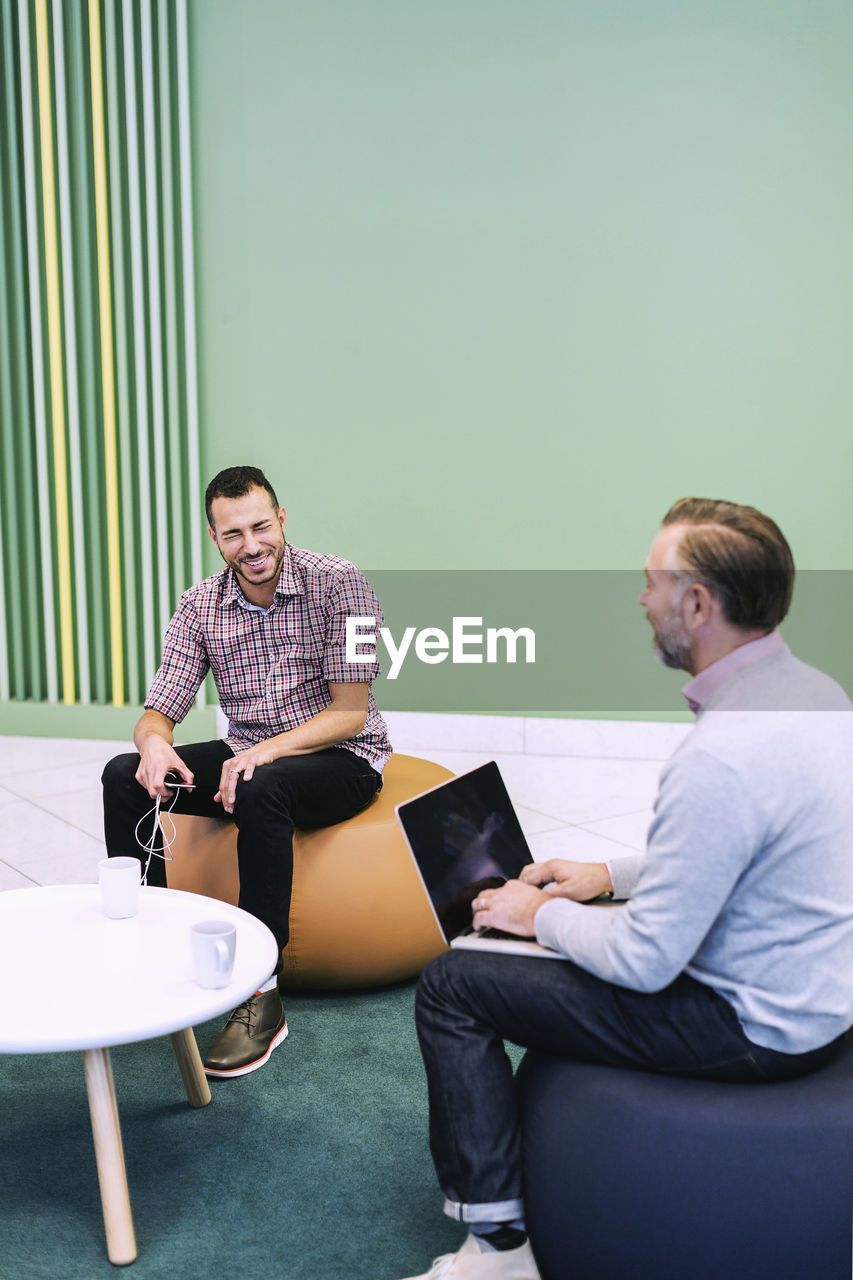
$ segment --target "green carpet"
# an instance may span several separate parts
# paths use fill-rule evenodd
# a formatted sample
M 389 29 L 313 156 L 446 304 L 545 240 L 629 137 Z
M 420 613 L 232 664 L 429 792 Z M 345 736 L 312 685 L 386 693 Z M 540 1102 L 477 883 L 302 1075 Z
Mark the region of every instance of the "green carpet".
M 189 1109 L 168 1038 L 113 1049 L 112 1057 L 139 1254 L 127 1273 L 137 1280 L 176 1276 L 182 1280 L 395 1280 L 427 1269 L 435 1255 L 459 1247 L 464 1231 L 445 1217 L 428 1150 L 426 1088 L 412 1017 L 414 983 L 378 991 L 289 995 L 286 1000 L 290 1035 L 262 1070 L 239 1080 L 212 1082 L 213 1103 L 205 1109 Z M 81 1054 L 0 1056 L 0 1280 L 99 1280 L 120 1271 L 107 1261 Z M 202 1054 L 222 1023 L 218 1020 L 195 1029 Z

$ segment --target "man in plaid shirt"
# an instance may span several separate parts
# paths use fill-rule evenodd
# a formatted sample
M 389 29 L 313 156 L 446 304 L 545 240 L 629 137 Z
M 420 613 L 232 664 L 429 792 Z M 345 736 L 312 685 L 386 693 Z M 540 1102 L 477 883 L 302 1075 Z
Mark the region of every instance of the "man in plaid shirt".
M 237 825 L 241 907 L 263 921 L 275 935 L 279 950 L 277 969 L 257 994 L 234 1010 L 204 1059 L 208 1076 L 240 1076 L 261 1067 L 288 1033 L 277 983 L 282 948 L 287 944 L 292 876 L 292 834 L 295 826 L 314 828 L 340 822 L 366 807 L 382 786 L 382 770 L 391 753 L 386 727 L 372 697 L 371 682 L 379 673 L 377 660 L 345 661 L 346 616 L 375 617 L 377 630 L 383 622 L 380 607 L 363 574 L 350 562 L 293 547 L 284 540 L 285 512 L 262 471 L 243 465 L 222 471 L 209 483 L 205 500 L 210 533 L 227 567 L 184 593 L 167 630 L 162 660 L 134 733 L 135 752 L 114 758 L 103 773 L 107 854 L 141 856 L 135 828 L 157 799 L 171 798 L 169 773 L 192 787 L 182 791 L 181 811 L 208 817 L 231 813 Z M 207 672 L 212 671 L 229 728 L 225 740 L 174 747 L 173 727 L 185 717 Z M 165 861 L 151 858 L 147 882 L 166 886 Z

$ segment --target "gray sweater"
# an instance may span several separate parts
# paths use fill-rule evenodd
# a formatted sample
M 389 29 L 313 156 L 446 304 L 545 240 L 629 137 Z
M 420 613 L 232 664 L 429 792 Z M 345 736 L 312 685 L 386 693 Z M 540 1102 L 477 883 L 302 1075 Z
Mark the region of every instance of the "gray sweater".
M 537 939 L 606 981 L 647 993 L 662 989 L 683 971 L 730 1000 L 748 1037 L 758 1045 L 797 1054 L 829 1042 L 853 1024 L 853 708 L 843 689 L 823 674 L 796 660 L 785 646 L 779 652 L 745 667 L 723 683 L 701 709 L 696 724 L 663 770 L 645 856 L 614 861 L 615 888 L 630 899 L 622 910 L 602 910 L 557 898 L 536 914 Z

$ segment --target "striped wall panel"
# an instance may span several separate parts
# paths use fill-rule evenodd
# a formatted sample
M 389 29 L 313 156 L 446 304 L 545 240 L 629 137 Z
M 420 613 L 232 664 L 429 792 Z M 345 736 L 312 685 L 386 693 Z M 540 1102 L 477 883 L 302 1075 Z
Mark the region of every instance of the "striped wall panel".
M 0 110 L 0 700 L 114 705 L 139 704 L 157 664 L 163 632 L 180 591 L 201 576 L 197 403 L 186 0 L 0 0 L 2 73 Z

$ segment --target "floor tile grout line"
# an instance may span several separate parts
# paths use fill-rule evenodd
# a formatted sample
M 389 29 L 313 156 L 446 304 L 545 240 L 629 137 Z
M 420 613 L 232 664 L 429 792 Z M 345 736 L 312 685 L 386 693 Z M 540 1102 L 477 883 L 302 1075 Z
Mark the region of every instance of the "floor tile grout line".
M 595 823 L 606 822 L 633 816 L 651 811 L 650 805 L 612 814 L 599 818 L 593 818 L 583 822 L 572 822 L 544 810 L 537 809 L 521 800 L 512 800 L 513 805 L 541 817 L 557 822 L 560 826 L 568 828 L 575 827 L 581 829 L 586 829 Z M 589 833 L 598 835 L 597 831 Z
M 19 797 L 26 803 L 30 804 L 40 812 L 54 819 L 64 825 L 79 833 L 87 836 L 97 843 L 104 844 L 103 839 L 97 836 L 93 836 L 91 832 L 71 821 L 57 814 L 46 808 L 36 800 L 28 797 Z M 72 792 L 59 794 L 76 794 Z
M 14 791 L 9 787 L 4 785 L 1 789 L 7 791 L 16 801 L 29 802 L 35 803 L 39 800 L 57 799 L 64 796 L 76 795 L 86 791 L 100 789 L 100 782 L 83 787 L 75 787 L 67 791 L 50 792 L 47 796 L 43 794 L 36 797 L 22 793 L 18 791 Z
M 620 848 L 629 850 L 636 855 L 643 855 L 646 848 L 640 849 L 633 845 L 629 845 L 625 841 L 619 840 L 614 837 L 606 836 L 593 832 L 587 832 L 592 835 L 597 839 L 603 840 L 615 845 Z M 584 827 L 579 829 L 586 830 Z
M 76 757 L 73 762 L 57 763 L 52 763 L 48 765 L 16 769 L 9 773 L 3 775 L 3 780 L 0 784 L 3 789 L 11 789 L 8 784 L 9 780 L 23 776 L 48 773 L 97 764 L 103 769 L 108 762 L 100 755 L 94 755 L 90 758 Z M 70 744 L 76 740 L 69 740 Z M 0 735 L 0 744 L 3 740 Z
M 560 751 L 538 751 L 503 749 L 490 750 L 489 748 L 468 746 L 462 747 L 449 746 L 445 743 L 419 746 L 408 744 L 400 754 L 407 754 L 424 751 L 445 754 L 479 756 L 487 755 L 494 759 L 501 757 L 510 757 L 522 759 L 561 759 L 566 761 L 587 760 L 591 762 L 612 762 L 661 764 L 665 763 L 671 758 L 672 752 L 658 755 L 628 755 L 579 753 Z
M 41 887 L 38 881 L 34 880 L 17 866 L 0 859 L 0 867 L 3 867 L 24 878 L 30 881 L 30 883 L 36 887 Z
M 596 840 L 600 840 L 613 845 L 618 848 L 630 851 L 634 855 L 644 855 L 645 850 L 610 837 L 591 832 L 587 832 L 585 828 L 576 824 L 572 824 L 569 826 L 531 834 L 527 839 L 535 841 L 540 836 L 553 835 L 555 830 L 563 832 L 573 830 L 581 831 L 594 836 Z M 566 861 L 587 861 L 587 859 L 579 859 L 567 857 Z M 560 855 L 550 855 L 555 858 Z
M 595 823 L 612 821 L 645 813 L 653 813 L 652 804 L 627 811 L 609 815 L 604 818 L 590 820 L 588 824 L 576 824 L 581 825 L 589 826 Z
M 522 831 L 527 841 L 534 839 L 539 836 L 552 834 L 559 831 L 567 831 L 571 829 L 571 824 L 561 822 L 557 825 L 552 827 L 546 827 L 534 832 L 526 831 L 522 826 Z
M 545 752 L 523 752 L 524 757 L 531 760 L 542 759 L 542 760 L 587 761 L 594 763 L 624 763 L 665 764 L 671 757 L 671 753 L 659 756 L 637 755 L 596 755 L 585 753 Z M 512 753 L 505 752 L 500 754 L 508 755 Z
M 634 846 L 626 845 L 626 842 L 615 837 L 596 831 L 590 829 L 590 824 L 570 824 L 575 828 L 597 839 L 607 840 L 608 842 L 619 844 L 625 847 L 629 847 L 634 848 Z M 609 821 L 611 819 L 598 819 L 592 821 Z M 629 815 L 619 815 L 623 817 Z

